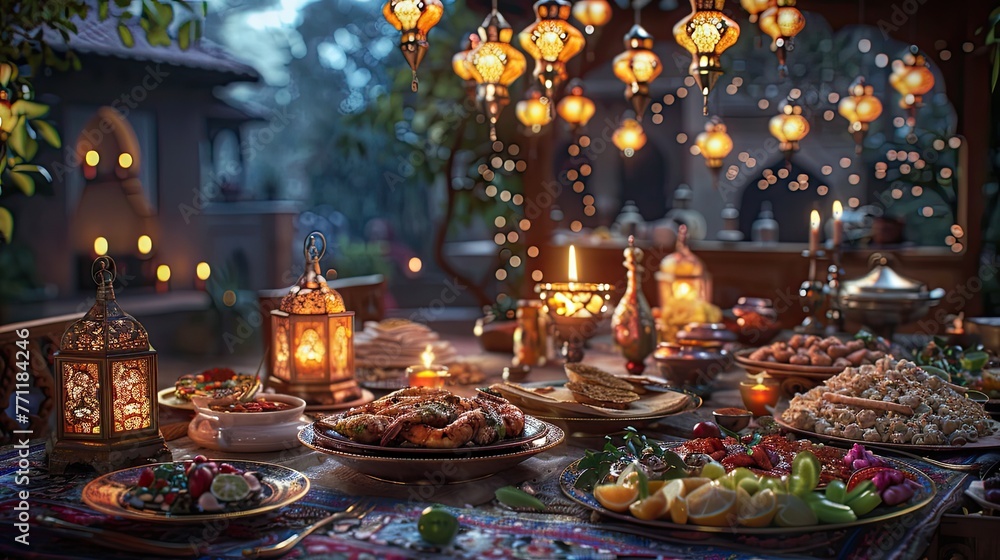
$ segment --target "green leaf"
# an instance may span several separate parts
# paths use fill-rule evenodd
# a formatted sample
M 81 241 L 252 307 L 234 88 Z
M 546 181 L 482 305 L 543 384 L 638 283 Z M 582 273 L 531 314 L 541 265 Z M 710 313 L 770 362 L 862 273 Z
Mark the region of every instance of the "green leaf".
M 13 228 L 13 218 L 11 212 L 5 208 L 0 207 L 0 236 L 5 242 L 9 244 L 12 238 Z
M 109 0 L 101 0 L 98 4 L 98 14 L 99 20 L 103 21 L 108 18 L 109 12 Z
M 23 121 L 16 124 L 14 128 L 11 132 L 8 138 L 8 146 L 18 155 L 27 160 L 33 159 L 37 151 L 37 142 L 32 139 L 28 136 L 27 129 Z
M 41 103 L 20 99 L 11 104 L 11 110 L 14 115 L 20 116 L 24 116 L 29 119 L 36 119 L 44 116 L 49 112 L 50 108 L 49 106 Z
M 1000 52 L 996 52 L 994 58 L 994 62 L 992 72 L 992 85 L 991 90 L 995 90 L 998 81 L 998 77 L 1000 77 Z
M 10 169 L 7 174 L 17 187 L 27 196 L 32 196 L 35 191 L 35 184 L 33 179 L 27 175 Z
M 42 176 L 46 181 L 51 182 L 52 178 L 47 169 L 38 165 L 21 163 L 13 166 L 12 170 L 17 172 L 26 173 L 36 173 Z
M 191 44 L 191 39 L 192 21 L 190 20 L 182 24 L 179 28 L 177 37 L 178 45 L 181 50 L 187 50 Z
M 132 48 L 134 45 L 134 38 L 132 33 L 128 26 L 123 23 L 119 23 L 118 28 L 118 33 L 123 45 L 128 48 Z
M 3 87 L 7 87 L 9 83 L 12 76 L 14 66 L 9 63 L 5 62 L 0 64 L 0 83 Z
M 45 121 L 39 120 L 30 121 L 30 125 L 34 131 L 46 141 L 51 147 L 58 149 L 62 147 L 61 138 L 53 125 Z

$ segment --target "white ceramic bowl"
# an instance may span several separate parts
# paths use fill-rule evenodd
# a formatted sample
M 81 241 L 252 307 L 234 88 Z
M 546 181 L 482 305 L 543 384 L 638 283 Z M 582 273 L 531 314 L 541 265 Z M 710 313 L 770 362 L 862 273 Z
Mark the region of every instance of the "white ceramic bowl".
M 303 413 L 306 405 L 305 401 L 294 396 L 263 393 L 256 395 L 268 401 L 286 403 L 292 406 L 283 410 L 263 412 L 221 412 L 210 409 L 213 404 L 229 404 L 232 399 L 215 399 L 208 397 L 193 397 L 192 402 L 195 409 L 200 415 L 213 421 L 220 428 L 235 428 L 249 426 L 267 426 L 295 422 Z

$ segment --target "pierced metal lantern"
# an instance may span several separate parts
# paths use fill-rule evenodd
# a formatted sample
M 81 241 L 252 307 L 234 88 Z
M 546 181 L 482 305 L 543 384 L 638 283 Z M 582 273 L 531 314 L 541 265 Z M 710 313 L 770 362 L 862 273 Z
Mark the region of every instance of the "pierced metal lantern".
M 902 59 L 893 61 L 892 66 L 893 71 L 889 78 L 890 85 L 900 93 L 901 97 L 899 107 L 908 110 L 907 125 L 911 127 L 915 126 L 916 120 L 916 111 L 922 104 L 923 95 L 927 94 L 933 87 L 935 82 L 934 76 L 927 64 L 926 58 L 922 55 L 917 47 L 913 44 Z
M 810 129 L 809 121 L 803 114 L 802 107 L 789 98 L 779 103 L 779 113 L 771 118 L 769 122 L 769 131 L 779 142 L 779 148 L 785 155 L 786 165 L 790 165 L 791 156 L 799 149 L 799 143 L 808 133 Z
M 728 135 L 726 126 L 719 117 L 713 116 L 706 125 L 705 130 L 696 137 L 696 144 L 708 167 L 713 177 L 714 186 L 718 186 L 719 173 L 724 159 L 733 150 L 733 139 Z
M 56 428 L 48 444 L 49 471 L 62 474 L 72 465 L 81 465 L 103 473 L 150 461 L 169 460 L 170 454 L 159 431 L 156 400 L 157 378 L 157 359 L 145 329 L 136 319 L 122 310 L 116 302 L 113 286 L 116 270 L 113 258 L 102 256 L 95 260 L 92 271 L 97 287 L 96 301 L 83 318 L 69 326 L 62 337 L 59 350 L 55 355 L 56 395 Z
M 510 102 L 508 87 L 525 72 L 526 59 L 510 42 L 513 36 L 513 29 L 498 11 L 495 0 L 493 9 L 478 29 L 480 44 L 467 57 L 465 63 L 468 71 L 477 84 L 476 98 L 480 108 L 489 121 L 491 141 L 496 141 L 496 126 L 501 112 Z
M 519 37 L 522 48 L 535 60 L 536 66 L 533 75 L 538 79 L 546 98 L 552 99 L 554 90 L 566 79 L 566 63 L 584 48 L 585 40 L 582 33 L 568 22 L 573 6 L 566 0 L 540 0 L 534 4 L 536 20 L 520 33 Z
M 849 89 L 849 95 L 842 97 L 838 105 L 838 113 L 849 121 L 848 129 L 856 143 L 856 154 L 861 155 L 864 137 L 869 128 L 869 123 L 873 122 L 881 115 L 883 107 L 881 102 L 874 94 L 874 87 L 867 83 L 863 77 L 859 76 L 851 85 Z
M 297 396 L 314 406 L 333 405 L 356 400 L 362 395 L 354 376 L 354 312 L 346 311 L 343 299 L 337 291 L 329 287 L 320 269 L 320 260 L 326 251 L 326 239 L 320 232 L 313 231 L 304 242 L 305 271 L 282 301 L 278 309 L 271 311 L 272 331 L 271 373 L 267 384 L 279 393 Z
M 805 19 L 802 13 L 796 7 L 796 0 L 775 0 L 771 6 L 759 14 L 758 23 L 760 29 L 773 39 L 772 49 L 776 52 L 779 64 L 778 68 L 780 77 L 784 78 L 787 74 L 787 51 L 792 50 L 794 37 L 800 33 L 805 25 Z
M 689 74 L 698 81 L 703 97 L 703 114 L 708 115 L 708 95 L 723 72 L 721 61 L 721 54 L 736 42 L 740 34 L 740 28 L 738 24 L 723 13 L 725 0 L 691 0 L 692 13 L 678 22 L 672 30 L 678 44 L 692 54 L 692 62 L 689 68 Z

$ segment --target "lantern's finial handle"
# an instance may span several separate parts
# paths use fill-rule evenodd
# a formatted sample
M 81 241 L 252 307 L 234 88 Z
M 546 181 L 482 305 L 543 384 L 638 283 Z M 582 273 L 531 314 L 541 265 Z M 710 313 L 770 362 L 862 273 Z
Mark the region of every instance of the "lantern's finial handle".
M 325 237 L 320 231 L 312 231 L 307 237 L 304 242 L 303 249 L 307 263 L 319 262 L 325 254 L 327 247 L 327 242 Z M 321 243 L 317 248 L 317 236 Z
M 92 278 L 99 287 L 104 287 L 112 285 L 116 278 L 117 272 L 115 261 L 110 257 L 106 255 L 97 258 L 92 265 Z

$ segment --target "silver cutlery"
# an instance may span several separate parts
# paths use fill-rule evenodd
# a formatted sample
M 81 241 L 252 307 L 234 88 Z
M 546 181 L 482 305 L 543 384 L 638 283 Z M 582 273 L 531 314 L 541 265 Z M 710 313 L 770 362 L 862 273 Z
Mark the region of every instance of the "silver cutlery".
M 349 520 L 361 520 L 375 509 L 375 504 L 370 500 L 366 498 L 352 504 L 344 510 L 333 514 L 317 521 L 295 533 L 279 543 L 250 549 L 244 549 L 242 553 L 245 558 L 275 558 L 285 554 L 305 538 L 320 528 L 334 521 Z

